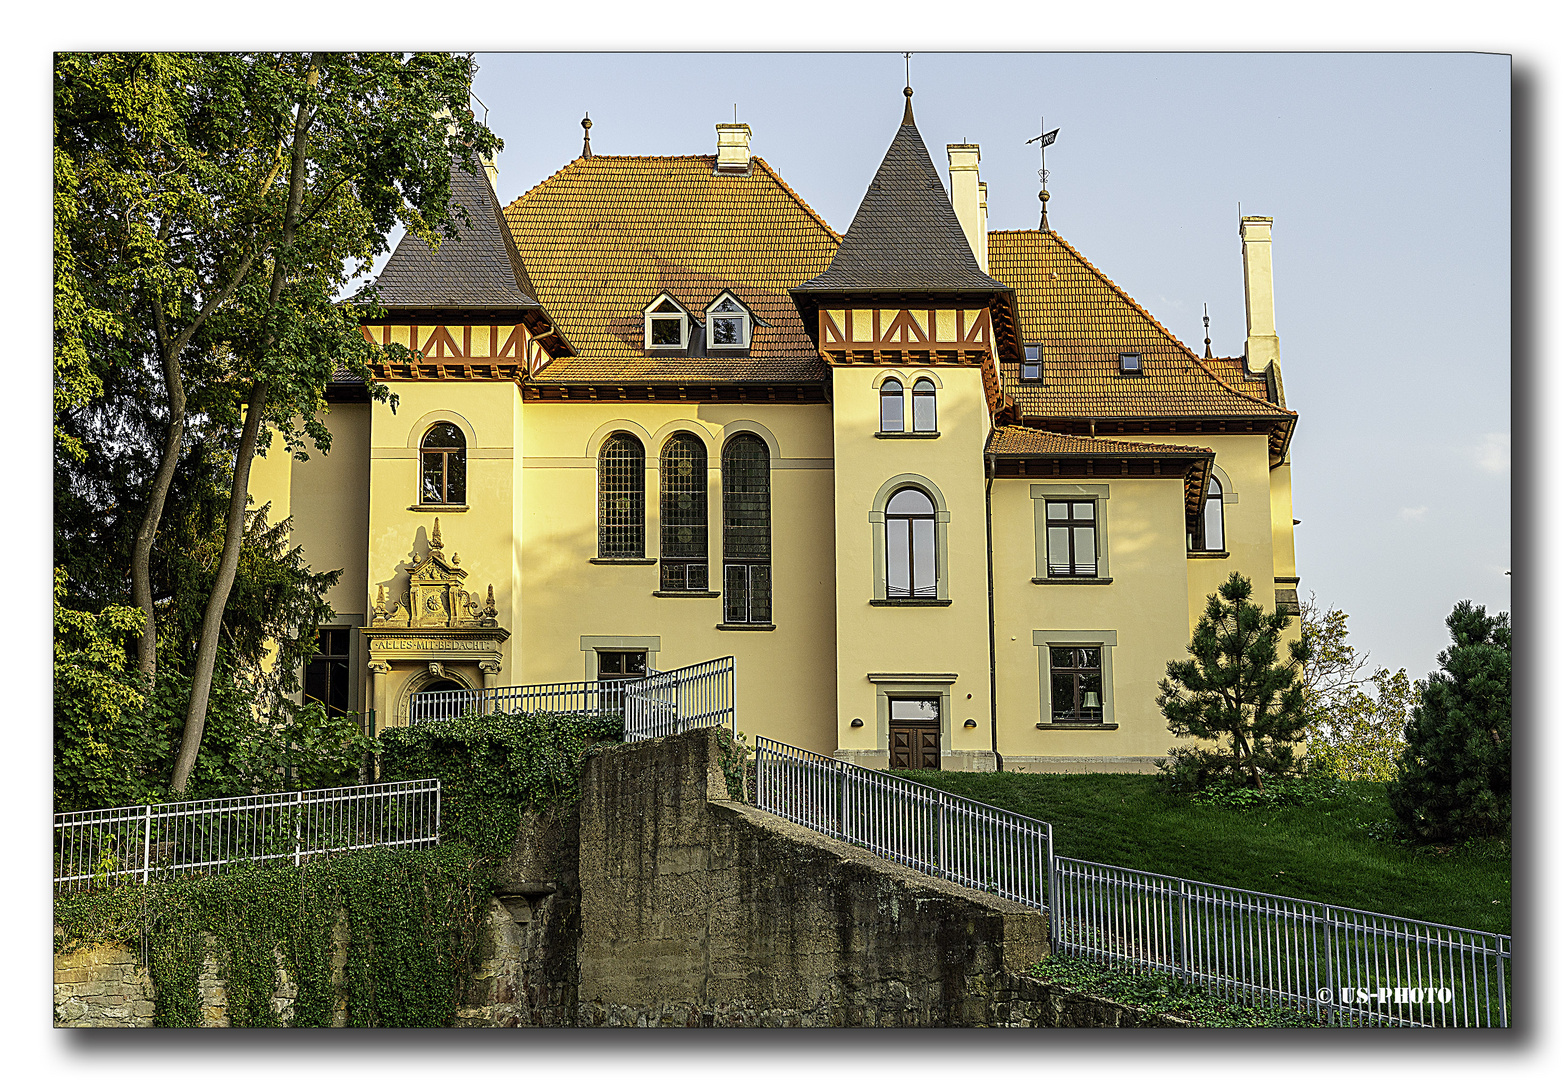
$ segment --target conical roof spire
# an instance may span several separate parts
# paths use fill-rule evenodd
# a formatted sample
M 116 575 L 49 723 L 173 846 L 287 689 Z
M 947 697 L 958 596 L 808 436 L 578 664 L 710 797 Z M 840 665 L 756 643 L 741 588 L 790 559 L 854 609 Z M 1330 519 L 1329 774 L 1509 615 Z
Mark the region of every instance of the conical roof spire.
M 824 273 L 800 285 L 794 292 L 857 291 L 991 292 L 1010 289 L 981 271 L 911 114 L 911 88 L 906 88 L 904 118 L 830 265 Z

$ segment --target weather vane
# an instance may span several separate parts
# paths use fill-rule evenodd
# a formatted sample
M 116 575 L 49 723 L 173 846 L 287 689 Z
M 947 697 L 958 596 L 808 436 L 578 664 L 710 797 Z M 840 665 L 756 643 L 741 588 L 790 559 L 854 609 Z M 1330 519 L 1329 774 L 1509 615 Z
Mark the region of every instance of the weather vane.
M 1047 203 L 1049 196 L 1047 189 L 1048 170 L 1046 168 L 1046 148 L 1054 142 L 1059 132 L 1059 127 L 1048 131 L 1044 131 L 1037 137 L 1027 140 L 1028 145 L 1037 142 L 1040 146 L 1040 168 L 1038 172 L 1040 183 L 1039 197 L 1041 206 L 1040 231 L 1049 231 L 1047 216 Z M 1044 127 L 1044 119 L 1040 116 L 1040 128 Z

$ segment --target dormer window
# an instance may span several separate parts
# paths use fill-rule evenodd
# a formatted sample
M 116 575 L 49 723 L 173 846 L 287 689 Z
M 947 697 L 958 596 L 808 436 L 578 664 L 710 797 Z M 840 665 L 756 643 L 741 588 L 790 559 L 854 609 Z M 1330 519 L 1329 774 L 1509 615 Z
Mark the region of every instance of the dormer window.
M 751 334 L 751 315 L 731 294 L 724 292 L 707 310 L 707 348 L 712 349 L 742 349 L 749 347 Z
M 1121 352 L 1119 356 L 1119 371 L 1124 374 L 1138 374 L 1142 373 L 1141 354 L 1132 352 Z
M 690 318 L 687 312 L 670 297 L 663 293 L 644 313 L 645 321 L 645 347 L 649 350 L 681 350 L 688 347 L 690 330 Z
M 1021 380 L 1026 381 L 1042 381 L 1042 371 L 1041 346 L 1036 344 L 1028 344 L 1023 346 L 1024 356 L 1021 366 Z

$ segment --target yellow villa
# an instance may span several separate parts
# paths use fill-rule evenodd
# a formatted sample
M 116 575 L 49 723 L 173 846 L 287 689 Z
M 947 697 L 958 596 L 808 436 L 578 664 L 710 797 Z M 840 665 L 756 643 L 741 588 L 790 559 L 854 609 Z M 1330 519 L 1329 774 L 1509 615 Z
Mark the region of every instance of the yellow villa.
M 408 723 L 412 695 L 433 690 L 617 679 L 733 655 L 740 729 L 868 766 L 1017 771 L 1149 771 L 1173 743 L 1153 698 L 1168 661 L 1182 656 L 1205 599 L 1234 570 L 1249 578 L 1261 603 L 1298 610 L 1288 446 L 1297 416 L 1286 408 L 1273 315 L 1270 218 L 1240 220 L 1248 335 L 1243 357 L 1198 356 L 1052 230 L 988 231 L 977 145 L 948 145 L 949 190 L 914 124 L 910 91 L 901 122 L 847 232 L 839 235 L 751 149 L 748 125 L 718 124 L 716 155 L 579 157 L 502 209 L 490 166 L 453 173 L 453 198 L 467 213 L 462 235 L 433 249 L 408 236 L 376 282 L 386 317 L 362 328 L 369 341 L 407 346 L 411 361 L 377 366 L 396 402 L 376 403 L 353 381 L 330 388 L 331 452 L 257 459 L 251 497 L 287 517 L 314 570 L 343 569 L 305 690 L 335 711 L 373 711 L 378 728 Z

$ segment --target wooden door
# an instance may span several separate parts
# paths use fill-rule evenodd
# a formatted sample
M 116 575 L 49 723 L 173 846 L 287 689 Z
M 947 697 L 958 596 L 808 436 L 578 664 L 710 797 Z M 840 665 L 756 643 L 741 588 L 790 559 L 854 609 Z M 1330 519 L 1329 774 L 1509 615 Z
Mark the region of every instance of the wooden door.
M 895 698 L 890 701 L 889 734 L 890 767 L 894 769 L 940 769 L 940 735 L 939 698 L 923 698 L 909 699 Z

